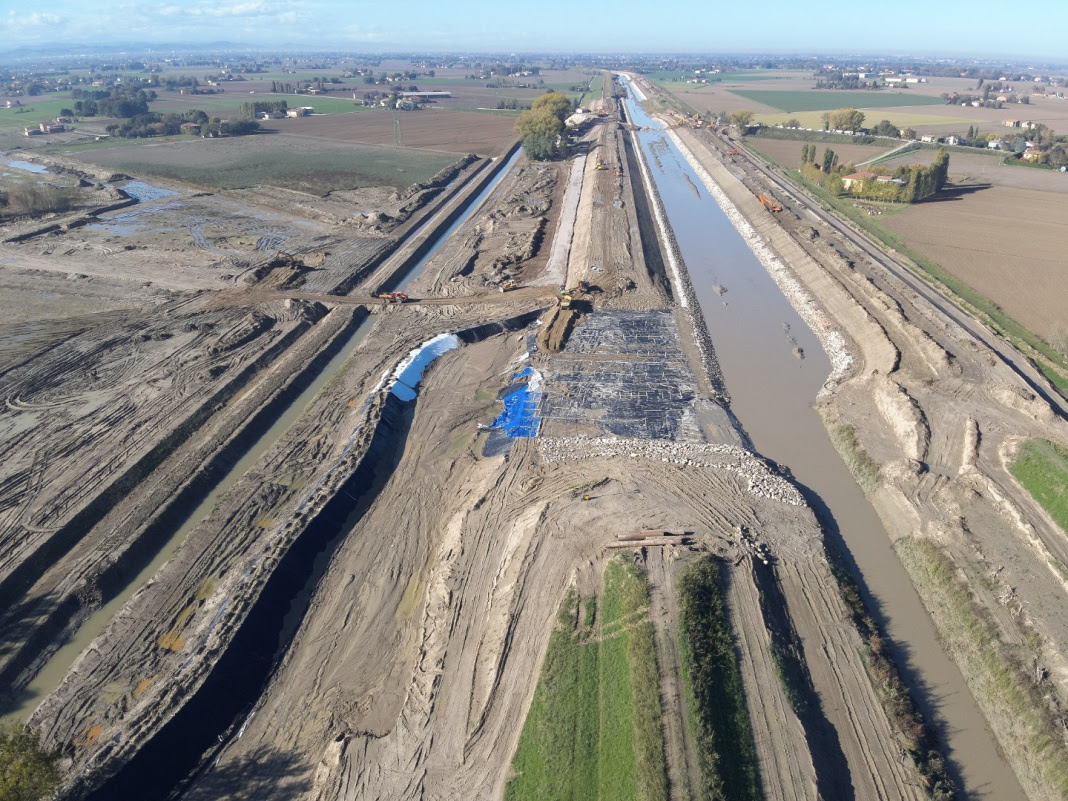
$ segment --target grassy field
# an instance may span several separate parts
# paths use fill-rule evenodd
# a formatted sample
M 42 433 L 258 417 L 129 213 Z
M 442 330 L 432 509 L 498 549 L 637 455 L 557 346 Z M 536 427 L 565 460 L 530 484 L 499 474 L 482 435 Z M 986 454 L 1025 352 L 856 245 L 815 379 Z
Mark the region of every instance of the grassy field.
M 1023 443 L 1011 467 L 1012 473 L 1049 514 L 1063 531 L 1068 532 L 1068 451 L 1053 443 L 1045 440 L 1032 440 Z
M 141 176 L 155 176 L 214 189 L 234 189 L 260 185 L 271 185 L 318 194 L 366 186 L 391 186 L 401 191 L 414 183 L 427 180 L 457 159 L 457 155 L 433 150 L 347 142 L 322 141 L 275 134 L 261 134 L 256 136 L 174 142 L 151 147 L 115 147 L 87 152 L 72 151 L 74 157 L 118 171 Z
M 0 128 L 21 128 L 28 125 L 36 125 L 41 122 L 52 120 L 59 115 L 62 109 L 71 107 L 73 102 L 68 98 L 37 100 L 28 98 L 23 101 L 23 106 L 9 109 L 0 109 Z
M 789 113 L 831 110 L 841 108 L 871 109 L 926 105 L 945 105 L 940 98 L 915 94 L 884 91 L 788 91 L 733 89 L 733 93 L 758 103 L 777 108 Z
M 747 713 L 733 639 L 720 584 L 720 567 L 714 557 L 706 556 L 692 564 L 679 578 L 680 642 L 685 672 L 684 681 L 690 713 L 690 722 L 698 748 L 704 785 L 699 797 L 721 801 L 758 801 L 762 799 L 752 732 Z
M 647 615 L 649 602 L 647 582 L 632 563 L 617 558 L 607 565 L 602 596 L 581 599 L 571 590 L 561 605 L 532 704 L 513 761 L 514 777 L 504 792 L 507 801 L 585 799 L 667 801 L 658 678 L 652 627 Z
M 1043 712 L 1043 702 L 998 638 L 993 625 L 974 602 L 967 584 L 958 579 L 956 569 L 950 558 L 933 543 L 924 539 L 906 538 L 896 542 L 895 547 L 934 621 L 944 645 L 954 658 L 1022 785 L 1031 798 L 1068 798 L 1068 750 L 1054 723 Z

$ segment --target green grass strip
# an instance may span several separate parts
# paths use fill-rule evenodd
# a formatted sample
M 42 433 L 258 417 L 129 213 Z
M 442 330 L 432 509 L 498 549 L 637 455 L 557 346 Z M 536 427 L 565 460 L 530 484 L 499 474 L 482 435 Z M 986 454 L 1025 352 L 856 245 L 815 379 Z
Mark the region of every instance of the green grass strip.
M 742 682 L 720 582 L 720 566 L 712 556 L 706 556 L 693 563 L 681 576 L 679 581 L 680 623 L 689 689 L 693 700 L 692 715 L 704 782 L 699 796 L 716 801 L 757 801 L 763 797 L 759 780 L 754 740 L 745 704 Z
M 1044 440 L 1032 440 L 1023 443 L 1011 467 L 1012 473 L 1036 500 L 1050 515 L 1062 530 L 1068 532 L 1068 451 L 1052 442 Z
M 895 547 L 933 620 L 946 647 L 955 660 L 1028 796 L 1034 798 L 1068 798 L 1068 750 L 1054 723 L 1045 712 L 1039 692 L 1028 681 L 1014 658 L 1007 652 L 987 614 L 976 604 L 967 585 L 959 579 L 954 563 L 938 546 L 926 539 L 907 538 L 897 541 Z
M 658 674 L 652 625 L 648 618 L 649 597 L 646 577 L 631 563 L 619 558 L 607 564 L 602 597 L 581 599 L 570 590 L 561 605 L 532 704 L 513 761 L 514 778 L 507 785 L 504 798 L 514 801 L 529 799 L 629 801 L 666 801 L 667 793 Z

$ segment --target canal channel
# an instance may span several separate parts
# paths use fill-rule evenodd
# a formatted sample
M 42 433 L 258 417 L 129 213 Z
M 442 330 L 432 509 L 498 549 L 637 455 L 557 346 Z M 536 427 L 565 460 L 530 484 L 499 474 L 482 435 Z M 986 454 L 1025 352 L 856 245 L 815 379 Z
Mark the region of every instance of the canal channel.
M 937 725 L 964 797 L 998 799 L 1025 797 L 1015 775 L 1001 754 L 959 670 L 945 652 L 915 590 L 893 550 L 886 530 L 832 445 L 812 403 L 831 373 L 831 361 L 816 337 L 789 302 L 660 123 L 647 114 L 628 81 L 627 118 L 641 129 L 636 133 L 713 343 L 734 414 L 758 453 L 788 468 L 819 516 L 832 544 L 847 550 L 870 604 L 894 644 L 894 655 L 927 718 Z

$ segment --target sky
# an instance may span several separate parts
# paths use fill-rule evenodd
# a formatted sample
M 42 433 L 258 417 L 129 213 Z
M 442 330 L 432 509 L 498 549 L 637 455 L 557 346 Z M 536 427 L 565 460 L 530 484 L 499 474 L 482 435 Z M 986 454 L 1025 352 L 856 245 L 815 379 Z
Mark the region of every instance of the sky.
M 0 0 L 0 50 L 65 43 L 93 44 L 238 42 L 287 50 L 305 47 L 340 47 L 361 51 L 535 52 L 882 53 L 890 55 L 946 55 L 1003 56 L 1068 61 L 1068 47 L 1061 22 L 1066 16 L 1062 0 L 1035 0 L 1014 10 L 991 0 L 955 0 L 903 5 L 836 0 L 768 0 L 722 3 L 709 0 L 578 2 L 571 0 L 528 0 L 522 3 L 480 0 L 348 0 Z

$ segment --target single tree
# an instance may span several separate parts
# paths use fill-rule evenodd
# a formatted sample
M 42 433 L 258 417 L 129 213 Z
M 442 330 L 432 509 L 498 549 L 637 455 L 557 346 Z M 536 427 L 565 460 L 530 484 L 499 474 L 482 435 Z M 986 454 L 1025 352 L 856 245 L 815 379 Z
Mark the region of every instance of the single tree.
M 889 120 L 884 119 L 872 128 L 871 132 L 876 135 L 881 136 L 897 138 L 900 137 L 900 132 L 897 126 L 893 125 Z
M 58 752 L 46 752 L 40 745 L 38 734 L 16 723 L 11 723 L 0 727 L 0 801 L 37 801 L 43 797 L 52 795 L 59 786 L 61 778 L 56 763 L 59 757 Z
M 830 172 L 836 157 L 834 151 L 828 148 L 824 151 L 822 163 L 822 168 L 824 172 Z
M 858 131 L 863 127 L 865 116 L 862 112 L 852 108 L 842 108 L 827 114 L 827 124 L 829 128 L 835 130 Z
M 531 109 L 534 112 L 545 111 L 558 119 L 562 125 L 572 111 L 572 104 L 564 94 L 555 91 L 551 91 L 537 98 L 533 103 Z
M 729 116 L 730 123 L 744 132 L 751 124 L 754 115 L 752 111 L 743 109 L 734 112 Z
M 547 108 L 543 106 L 536 110 L 525 111 L 517 117 L 515 127 L 521 138 L 528 157 L 537 160 L 543 160 L 553 158 L 557 152 L 557 143 L 564 126 L 562 121 Z

